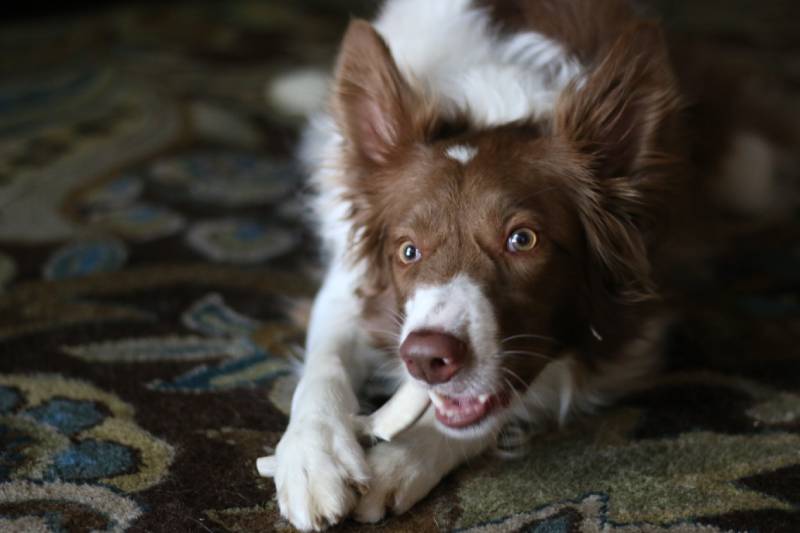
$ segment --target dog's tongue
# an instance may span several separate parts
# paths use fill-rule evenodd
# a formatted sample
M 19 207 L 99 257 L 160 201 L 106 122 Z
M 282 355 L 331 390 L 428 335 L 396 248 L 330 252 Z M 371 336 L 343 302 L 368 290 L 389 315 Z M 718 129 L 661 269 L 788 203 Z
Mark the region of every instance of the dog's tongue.
M 453 398 L 432 393 L 430 398 L 434 404 L 436 417 L 443 424 L 449 427 L 458 428 L 469 426 L 481 420 L 489 411 L 494 406 L 496 399 L 494 396 L 485 395 L 478 397 L 469 397 Z

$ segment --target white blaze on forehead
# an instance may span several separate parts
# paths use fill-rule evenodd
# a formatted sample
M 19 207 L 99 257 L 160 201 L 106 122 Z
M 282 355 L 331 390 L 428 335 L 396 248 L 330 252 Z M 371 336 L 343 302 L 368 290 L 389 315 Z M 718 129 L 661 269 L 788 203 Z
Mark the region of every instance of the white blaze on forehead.
M 446 283 L 438 285 L 429 285 L 418 288 L 405 306 L 406 319 L 401 332 L 401 341 L 405 339 L 411 332 L 421 330 L 431 330 L 449 333 L 467 342 L 478 358 L 491 357 L 498 352 L 497 339 L 498 326 L 491 303 L 478 285 L 466 275 L 459 274 Z
M 454 145 L 447 148 L 445 152 L 448 157 L 463 164 L 466 164 L 474 158 L 478 154 L 478 149 L 474 147 L 466 145 Z

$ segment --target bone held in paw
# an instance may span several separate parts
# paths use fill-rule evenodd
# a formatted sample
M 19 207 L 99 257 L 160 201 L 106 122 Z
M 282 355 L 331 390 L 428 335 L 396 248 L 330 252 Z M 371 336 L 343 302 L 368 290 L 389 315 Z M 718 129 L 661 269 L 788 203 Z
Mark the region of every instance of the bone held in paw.
M 398 434 L 412 425 L 423 413 L 430 403 L 429 393 L 411 380 L 402 385 L 388 401 L 380 408 L 369 416 L 357 416 L 357 425 L 360 433 L 369 436 L 373 436 L 388 442 Z
M 388 441 L 415 423 L 424 412 L 430 402 L 429 393 L 413 382 L 409 381 L 402 385 L 386 403 L 371 415 L 355 417 L 355 428 L 358 433 Z M 276 464 L 274 455 L 258 458 L 256 462 L 257 472 L 264 477 L 274 477 Z

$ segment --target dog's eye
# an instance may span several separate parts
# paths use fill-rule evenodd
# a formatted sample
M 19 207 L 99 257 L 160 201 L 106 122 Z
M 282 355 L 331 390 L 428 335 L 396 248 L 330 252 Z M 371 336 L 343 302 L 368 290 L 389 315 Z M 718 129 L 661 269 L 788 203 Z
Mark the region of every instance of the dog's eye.
M 533 230 L 526 228 L 516 229 L 508 238 L 506 245 L 508 251 L 513 253 L 526 252 L 531 250 L 536 246 L 538 238 L 536 234 Z
M 417 262 L 421 259 L 421 253 L 417 247 L 411 242 L 406 242 L 400 247 L 398 255 L 401 262 L 405 264 L 409 264 Z

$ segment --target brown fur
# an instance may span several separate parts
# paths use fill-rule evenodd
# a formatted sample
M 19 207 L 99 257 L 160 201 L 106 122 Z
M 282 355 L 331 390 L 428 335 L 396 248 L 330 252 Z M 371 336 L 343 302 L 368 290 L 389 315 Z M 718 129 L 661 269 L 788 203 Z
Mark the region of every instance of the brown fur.
M 476 3 L 484 6 L 498 23 L 508 31 L 535 30 L 563 44 L 569 52 L 577 56 L 584 64 L 591 65 L 601 61 L 626 28 L 638 21 L 629 1 L 625 0 L 480 0 Z
M 650 248 L 648 231 L 664 213 L 657 207 L 680 178 L 680 160 L 677 156 L 680 101 L 660 31 L 648 22 L 631 27 L 619 37 L 604 59 L 590 75 L 582 88 L 571 87 L 563 94 L 557 107 L 554 128 L 556 133 L 573 142 L 581 152 L 591 157 L 591 174 L 584 177 L 575 193 L 574 200 L 583 220 L 588 241 L 609 278 L 609 282 L 620 297 L 629 303 L 652 298 L 656 293 L 649 257 Z

